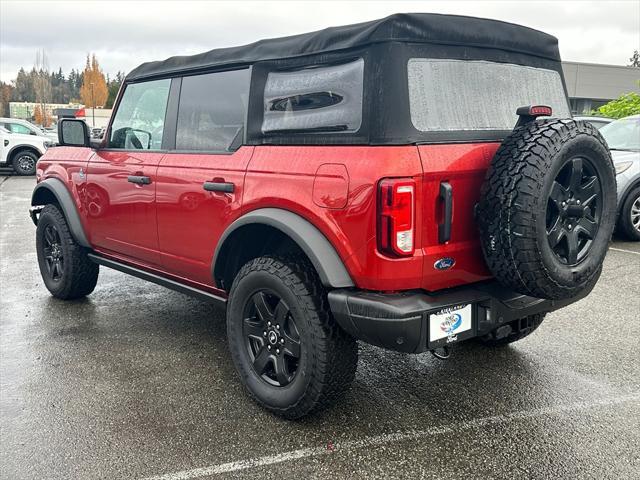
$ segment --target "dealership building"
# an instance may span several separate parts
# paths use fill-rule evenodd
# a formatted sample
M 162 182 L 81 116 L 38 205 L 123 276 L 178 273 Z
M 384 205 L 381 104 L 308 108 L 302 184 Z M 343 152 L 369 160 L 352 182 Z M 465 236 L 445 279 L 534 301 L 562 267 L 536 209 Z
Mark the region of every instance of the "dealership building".
M 640 68 L 623 66 L 573 62 L 563 62 L 562 65 L 571 106 L 572 114 L 588 114 L 592 111 L 625 93 L 633 92 L 640 93 Z

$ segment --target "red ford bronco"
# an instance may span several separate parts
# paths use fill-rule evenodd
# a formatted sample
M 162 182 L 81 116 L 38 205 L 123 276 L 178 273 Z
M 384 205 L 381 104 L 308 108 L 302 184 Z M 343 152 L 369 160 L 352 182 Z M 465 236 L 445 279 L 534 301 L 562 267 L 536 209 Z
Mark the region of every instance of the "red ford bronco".
M 548 313 L 586 296 L 597 282 L 614 224 L 616 196 L 614 168 L 605 142 L 592 125 L 571 120 L 556 39 L 536 30 L 491 20 L 432 14 L 398 14 L 385 19 L 143 64 L 127 75 L 103 141 L 90 140 L 85 122 L 63 119 L 59 125 L 60 147 L 51 149 L 39 160 L 30 214 L 37 226 L 36 245 L 39 265 L 46 288 L 58 299 L 74 299 L 93 292 L 102 265 L 226 306 L 228 345 L 239 376 L 250 395 L 265 408 L 290 419 L 300 417 L 335 400 L 354 379 L 358 354 L 356 340 L 407 353 L 440 352 L 457 342 L 476 338 L 490 346 L 504 345 L 530 335 Z

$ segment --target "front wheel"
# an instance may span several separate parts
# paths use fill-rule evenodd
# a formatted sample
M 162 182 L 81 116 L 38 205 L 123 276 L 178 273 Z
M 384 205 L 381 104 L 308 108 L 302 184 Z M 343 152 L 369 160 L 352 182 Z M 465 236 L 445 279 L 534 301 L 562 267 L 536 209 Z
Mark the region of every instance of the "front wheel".
M 304 260 L 296 261 L 265 256 L 249 261 L 238 273 L 231 288 L 227 310 L 227 327 L 229 346 L 234 364 L 244 386 L 255 401 L 270 411 L 289 419 L 298 418 L 329 405 L 345 392 L 354 378 L 357 364 L 357 342 L 341 329 L 332 318 L 324 290 L 312 266 Z
M 33 175 L 36 173 L 36 167 L 38 156 L 34 153 L 27 150 L 16 152 L 13 161 L 13 166 L 14 170 L 17 174 L 22 176 Z
M 65 300 L 76 299 L 87 295 L 93 291 L 97 282 L 100 267 L 89 259 L 84 249 L 76 243 L 70 231 L 64 216 L 57 206 L 51 204 L 44 207 L 39 217 L 36 232 L 36 246 L 38 262 L 42 278 L 47 288 L 54 297 Z

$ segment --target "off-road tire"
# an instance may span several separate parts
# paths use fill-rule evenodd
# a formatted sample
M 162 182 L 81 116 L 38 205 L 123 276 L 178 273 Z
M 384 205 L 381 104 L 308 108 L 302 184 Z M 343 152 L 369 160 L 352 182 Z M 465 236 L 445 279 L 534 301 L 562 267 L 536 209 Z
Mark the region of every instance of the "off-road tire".
M 27 150 L 20 150 L 13 155 L 12 166 L 17 175 L 24 176 L 34 175 L 36 172 L 36 165 L 39 157 L 34 152 Z M 20 160 L 24 157 L 29 159 L 29 166 L 27 167 L 23 161 Z
M 83 297 L 91 293 L 95 288 L 99 273 L 99 266 L 88 258 L 86 250 L 77 244 L 70 232 L 65 217 L 56 205 L 50 204 L 45 206 L 40 214 L 36 231 L 36 248 L 39 267 L 45 285 L 51 294 L 58 299 L 69 300 Z M 46 257 L 51 254 L 45 235 L 50 225 L 57 236 L 56 250 L 61 252 L 60 274 L 56 276 L 52 275 L 47 266 L 48 262 Z
M 533 333 L 540 325 L 545 318 L 545 314 L 536 314 L 515 321 L 503 326 L 496 330 L 482 337 L 479 337 L 480 342 L 486 346 L 491 347 L 502 347 L 522 339 Z
M 504 286 L 523 294 L 546 299 L 561 299 L 574 297 L 590 285 L 599 274 L 614 226 L 616 203 L 615 171 L 606 143 L 596 128 L 586 122 L 551 119 L 532 122 L 517 128 L 505 140 L 496 153 L 486 174 L 477 211 L 477 222 L 479 226 L 483 253 L 490 271 Z M 574 263 L 575 258 L 568 255 L 564 262 L 553 249 L 548 228 L 550 202 L 557 197 L 551 190 L 557 188 L 560 177 L 568 166 L 573 170 L 577 158 L 581 169 L 577 175 L 577 191 L 587 195 L 589 179 L 598 178 L 600 207 L 595 201 L 591 204 L 600 209 L 591 241 L 580 236 L 582 259 Z M 570 234 L 579 235 L 575 223 L 571 232 L 573 215 L 582 215 L 581 222 L 587 218 L 591 222 L 590 213 L 575 214 L 575 209 L 569 215 L 565 209 L 556 213 L 559 223 L 562 214 L 562 228 L 558 228 L 559 235 L 568 251 Z M 571 184 L 561 191 L 569 203 L 575 204 Z M 592 169 L 594 175 L 586 176 Z
M 640 202 L 640 186 L 637 186 L 627 195 L 620 210 L 618 224 L 618 231 L 630 240 L 635 241 L 640 241 L 640 230 L 633 226 L 632 217 L 632 209 L 635 216 L 637 214 Z
M 349 387 L 355 376 L 358 354 L 356 341 L 337 325 L 331 314 L 325 291 L 313 267 L 306 259 L 298 258 L 293 259 L 266 256 L 252 259 L 240 269 L 231 287 L 227 309 L 227 329 L 229 346 L 234 364 L 243 385 L 256 402 L 273 413 L 289 419 L 297 419 L 311 412 L 320 410 L 334 403 Z M 292 380 L 285 386 L 272 385 L 256 372 L 246 342 L 243 327 L 245 309 L 254 295 L 263 291 L 272 292 L 287 304 L 299 334 L 300 346 L 299 364 Z

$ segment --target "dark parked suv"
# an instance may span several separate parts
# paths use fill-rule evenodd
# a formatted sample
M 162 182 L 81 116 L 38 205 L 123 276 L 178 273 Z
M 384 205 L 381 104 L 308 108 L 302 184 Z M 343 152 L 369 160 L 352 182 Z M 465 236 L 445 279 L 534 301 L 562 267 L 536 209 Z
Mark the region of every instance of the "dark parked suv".
M 56 298 L 71 299 L 90 294 L 96 286 L 100 264 L 226 306 L 229 348 L 240 378 L 250 395 L 264 407 L 288 418 L 297 418 L 336 399 L 354 379 L 358 354 L 356 340 L 407 353 L 433 351 L 443 355 L 450 345 L 474 338 L 492 346 L 504 345 L 532 333 L 548 313 L 587 295 L 598 279 L 615 218 L 616 190 L 613 165 L 604 140 L 591 124 L 571 120 L 556 38 L 528 28 L 491 20 L 431 14 L 406 14 L 349 26 L 142 64 L 128 75 L 117 98 L 111 122 L 102 140 L 91 140 L 84 122 L 63 119 L 59 126 L 60 147 L 49 150 L 39 161 L 31 214 L 37 226 L 36 247 L 44 284 Z

